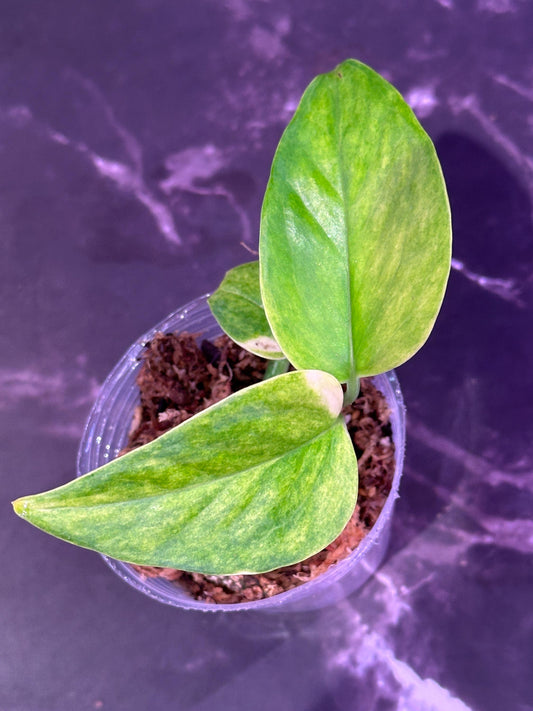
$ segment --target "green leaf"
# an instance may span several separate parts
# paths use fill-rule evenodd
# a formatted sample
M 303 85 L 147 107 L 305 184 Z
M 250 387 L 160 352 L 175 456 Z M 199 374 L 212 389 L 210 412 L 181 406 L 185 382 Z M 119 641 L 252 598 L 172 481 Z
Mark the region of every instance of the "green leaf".
M 238 266 L 228 271 L 217 290 L 210 296 L 208 300 L 212 313 L 223 330 L 230 338 L 250 352 L 268 359 L 282 359 L 284 355 L 273 336 L 265 314 L 261 297 L 259 278 L 259 263 L 255 261 Z
M 355 382 L 355 377 L 378 374 L 401 364 L 416 352 L 429 335 L 442 301 L 450 267 L 451 235 L 449 206 L 441 170 L 433 145 L 412 112 L 396 90 L 370 68 L 354 60 L 346 60 L 331 73 L 319 76 L 308 87 L 294 116 L 283 135 L 276 153 L 262 209 L 260 245 L 261 287 L 265 310 L 275 338 L 288 358 L 297 368 L 318 368 L 333 374 L 341 381 Z
M 199 414 L 149 444 L 131 452 L 82 477 L 52 491 L 14 501 L 15 511 L 34 525 L 62 539 L 132 563 L 163 566 L 214 574 L 261 572 L 299 561 L 324 547 L 340 533 L 356 505 L 357 467 L 353 447 L 340 414 L 343 390 L 333 376 L 317 371 L 291 372 L 244 389 Z

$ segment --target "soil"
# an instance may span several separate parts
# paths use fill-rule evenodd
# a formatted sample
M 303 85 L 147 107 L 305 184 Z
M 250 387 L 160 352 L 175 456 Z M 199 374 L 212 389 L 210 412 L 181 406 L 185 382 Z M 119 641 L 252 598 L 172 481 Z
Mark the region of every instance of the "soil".
M 251 575 L 211 576 L 165 568 L 134 566 L 144 577 L 164 577 L 185 588 L 194 599 L 215 603 L 237 603 L 269 597 L 311 580 L 351 553 L 373 526 L 390 492 L 394 471 L 394 448 L 387 401 L 370 380 L 362 379 L 359 398 L 343 412 L 358 460 L 359 478 L 358 502 L 351 518 L 339 537 L 320 552 L 300 563 L 263 574 Z M 262 379 L 266 368 L 266 361 L 245 351 L 224 335 L 212 342 L 204 340 L 198 347 L 196 334 L 167 334 L 159 333 L 146 345 L 137 382 L 140 390 L 140 404 L 136 410 L 130 431 L 128 446 L 123 453 L 155 439 L 166 431 L 232 393 Z

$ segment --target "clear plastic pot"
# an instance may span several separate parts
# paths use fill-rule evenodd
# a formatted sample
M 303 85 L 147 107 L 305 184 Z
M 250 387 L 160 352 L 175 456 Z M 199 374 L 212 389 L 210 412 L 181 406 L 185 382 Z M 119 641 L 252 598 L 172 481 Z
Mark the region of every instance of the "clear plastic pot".
M 129 564 L 102 556 L 107 565 L 126 582 L 139 591 L 163 603 L 182 608 L 206 611 L 231 611 L 250 610 L 270 612 L 300 612 L 324 607 L 339 601 L 360 587 L 379 566 L 385 554 L 389 539 L 391 518 L 402 472 L 405 440 L 405 420 L 403 400 L 399 384 L 394 371 L 373 378 L 376 386 L 385 396 L 390 406 L 396 465 L 391 493 L 375 525 L 349 557 L 339 562 L 317 578 L 276 596 L 262 600 L 233 604 L 215 604 L 195 600 L 176 584 L 160 578 L 144 578 Z M 140 365 L 139 358 L 145 344 L 156 332 L 184 331 L 201 334 L 203 338 L 213 339 L 222 332 L 212 316 L 205 295 L 177 310 L 146 333 L 129 349 L 111 372 L 102 387 L 85 427 L 78 454 L 77 471 L 79 477 L 113 459 L 126 444 L 128 432 L 139 396 L 135 380 Z

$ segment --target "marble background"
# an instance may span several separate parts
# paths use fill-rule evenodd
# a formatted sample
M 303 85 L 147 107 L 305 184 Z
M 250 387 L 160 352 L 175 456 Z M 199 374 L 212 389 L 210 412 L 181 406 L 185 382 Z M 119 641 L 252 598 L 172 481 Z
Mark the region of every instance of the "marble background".
M 525 0 L 288 1 L 55 0 L 3 0 L 0 6 L 0 467 L 2 496 L 0 538 L 0 710 L 5 711 L 133 711 L 151 709 L 290 711 L 525 711 L 533 709 L 533 497 L 532 390 L 533 4 Z M 163 607 L 124 585 L 92 554 L 48 537 L 13 516 L 8 502 L 22 494 L 55 486 L 73 477 L 78 439 L 99 385 L 120 355 L 136 337 L 171 310 L 215 286 L 227 268 L 249 259 L 247 248 L 256 248 L 261 201 L 275 145 L 309 79 L 349 56 L 364 60 L 388 78 L 404 93 L 435 142 L 447 180 L 454 218 L 454 261 L 445 306 L 427 346 L 398 372 L 408 407 L 408 444 L 405 476 L 395 518 L 393 541 L 383 568 L 360 592 L 332 609 L 261 624 L 242 616 L 201 615 Z

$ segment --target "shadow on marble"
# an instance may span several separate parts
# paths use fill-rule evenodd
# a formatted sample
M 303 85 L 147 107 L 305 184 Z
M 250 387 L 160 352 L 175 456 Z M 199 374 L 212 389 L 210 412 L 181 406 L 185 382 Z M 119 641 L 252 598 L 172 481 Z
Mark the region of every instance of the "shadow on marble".
M 472 529 L 480 526 L 479 519 L 490 510 L 505 509 L 505 518 L 516 515 L 520 506 L 519 491 L 524 488 L 533 456 L 527 425 L 533 418 L 533 374 L 528 364 L 533 340 L 527 304 L 531 302 L 533 283 L 528 268 L 533 260 L 532 206 L 524 186 L 502 161 L 476 140 L 462 134 L 446 133 L 436 143 L 447 182 L 453 214 L 455 268 L 452 272 L 445 301 L 434 332 L 420 354 L 398 370 L 405 397 L 408 418 L 406 471 L 395 518 L 390 556 L 404 547 L 443 512 L 454 506 L 461 508 L 470 516 Z M 501 506 L 494 500 L 496 487 L 500 487 L 504 502 Z

